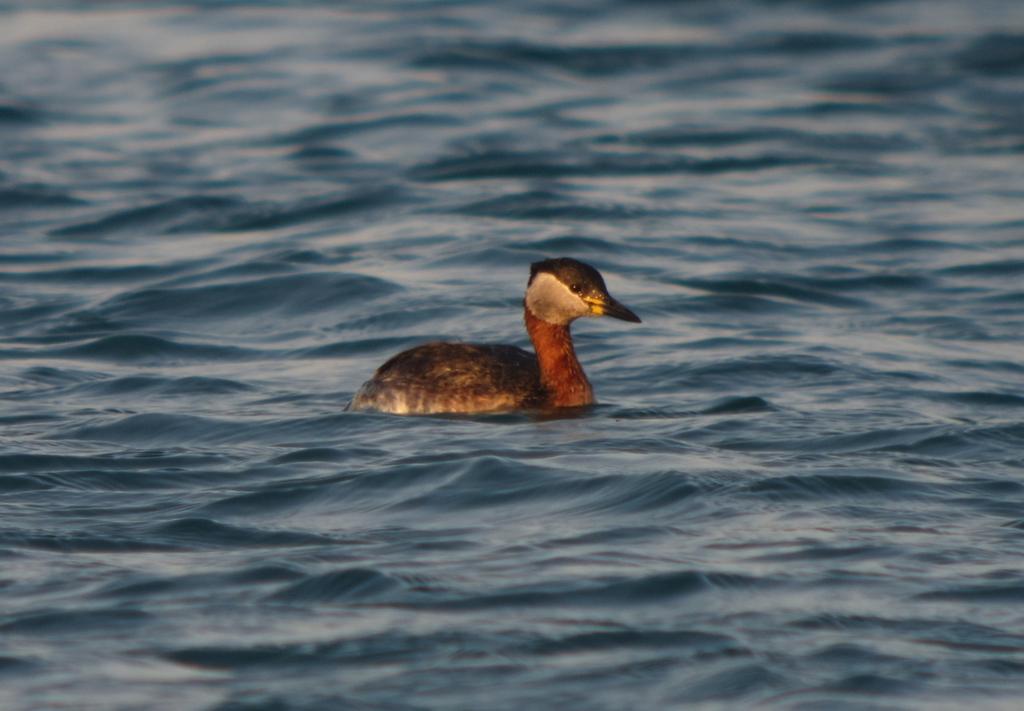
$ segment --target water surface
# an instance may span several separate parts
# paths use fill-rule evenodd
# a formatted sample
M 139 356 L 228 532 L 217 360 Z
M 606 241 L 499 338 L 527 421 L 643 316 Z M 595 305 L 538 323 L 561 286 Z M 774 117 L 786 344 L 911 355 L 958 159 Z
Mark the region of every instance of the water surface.
M 1024 689 L 1024 7 L 1017 2 L 515 2 L 0 2 L 0 281 L 0 700 L 6 709 L 848 708 L 1016 708 Z M 526 344 L 519 310 L 530 261 L 568 255 L 594 264 L 644 324 L 591 320 L 576 325 L 577 348 L 602 403 L 574 416 L 399 417 L 342 411 L 353 391 L 393 352 L 433 338 Z

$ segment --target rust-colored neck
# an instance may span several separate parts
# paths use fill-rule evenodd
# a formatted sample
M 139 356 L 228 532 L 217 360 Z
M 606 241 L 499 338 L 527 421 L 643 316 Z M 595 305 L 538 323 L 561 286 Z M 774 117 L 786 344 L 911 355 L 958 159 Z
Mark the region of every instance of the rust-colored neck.
M 586 405 L 594 402 L 592 388 L 575 354 L 569 326 L 549 323 L 536 317 L 528 308 L 524 308 L 526 328 L 536 351 L 539 365 L 541 384 L 548 396 L 547 404 L 556 407 L 570 407 Z

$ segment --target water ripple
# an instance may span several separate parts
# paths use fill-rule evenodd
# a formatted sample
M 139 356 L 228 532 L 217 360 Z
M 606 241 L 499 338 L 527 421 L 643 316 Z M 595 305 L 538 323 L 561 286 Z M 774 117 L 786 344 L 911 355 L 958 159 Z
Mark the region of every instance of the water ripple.
M 0 628 L 10 643 L 0 662 L 5 708 L 375 708 L 728 708 L 1017 707 L 1024 688 L 1024 638 L 1014 617 L 1024 596 L 1019 553 L 1024 522 L 1024 360 L 1021 73 L 1024 5 L 988 0 L 967 12 L 955 0 L 866 2 L 350 3 L 48 3 L 47 11 L 0 0 L 4 29 L 0 110 Z M 600 404 L 572 411 L 410 418 L 344 411 L 351 394 L 394 352 L 434 339 L 527 344 L 522 309 L 530 262 L 565 254 L 594 264 L 644 324 L 581 319 L 572 335 Z

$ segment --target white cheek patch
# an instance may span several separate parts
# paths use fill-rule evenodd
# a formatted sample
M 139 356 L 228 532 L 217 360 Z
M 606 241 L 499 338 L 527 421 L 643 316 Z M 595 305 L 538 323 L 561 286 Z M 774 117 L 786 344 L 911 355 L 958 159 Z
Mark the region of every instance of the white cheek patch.
M 565 324 L 576 318 L 589 315 L 590 311 L 589 307 L 565 285 L 552 275 L 541 271 L 534 277 L 526 292 L 526 305 L 534 315 L 542 320 L 555 324 Z

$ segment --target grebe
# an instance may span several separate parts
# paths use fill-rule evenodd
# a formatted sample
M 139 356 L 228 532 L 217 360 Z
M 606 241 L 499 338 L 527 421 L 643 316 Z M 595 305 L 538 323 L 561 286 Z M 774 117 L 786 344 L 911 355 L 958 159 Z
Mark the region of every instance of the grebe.
M 592 388 L 575 354 L 569 326 L 577 318 L 587 316 L 607 316 L 639 324 L 640 318 L 610 295 L 598 270 L 572 258 L 558 258 L 532 263 L 524 301 L 525 326 L 537 355 L 514 346 L 434 342 L 409 349 L 387 360 L 356 393 L 348 410 L 374 410 L 397 414 L 474 413 L 531 408 L 577 407 L 595 403 Z

